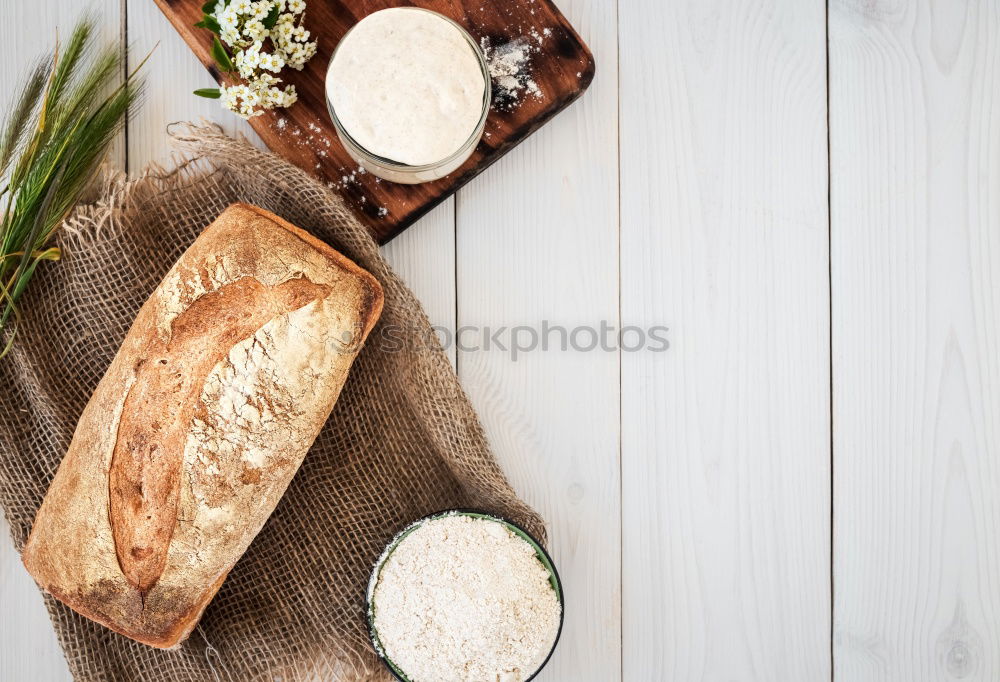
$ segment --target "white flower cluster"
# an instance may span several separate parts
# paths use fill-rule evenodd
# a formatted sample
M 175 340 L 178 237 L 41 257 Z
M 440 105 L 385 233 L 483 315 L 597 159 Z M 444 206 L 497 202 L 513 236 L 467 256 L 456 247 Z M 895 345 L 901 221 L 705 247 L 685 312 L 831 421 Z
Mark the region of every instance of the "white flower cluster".
M 283 82 L 276 75 L 286 66 L 299 70 L 316 54 L 317 44 L 309 41 L 310 33 L 301 24 L 306 6 L 305 0 L 219 0 L 213 13 L 221 28 L 220 39 L 234 51 L 233 64 L 246 83 L 220 88 L 222 106 L 245 118 L 256 116 L 269 109 L 291 106 L 298 98 L 294 85 L 278 86 Z

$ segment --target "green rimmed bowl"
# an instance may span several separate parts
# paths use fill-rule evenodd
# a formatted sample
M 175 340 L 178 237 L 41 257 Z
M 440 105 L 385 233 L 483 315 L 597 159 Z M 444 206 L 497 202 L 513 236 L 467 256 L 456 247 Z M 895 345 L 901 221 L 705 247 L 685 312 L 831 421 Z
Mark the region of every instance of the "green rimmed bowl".
M 375 606 L 373 601 L 374 593 L 384 565 L 393 552 L 407 536 L 428 521 L 451 516 L 464 516 L 492 521 L 503 525 L 516 535 L 524 540 L 534 549 L 536 556 L 549 573 L 549 581 L 555 593 L 560 606 L 560 621 L 556 636 L 546 657 L 537 668 L 524 682 L 530 682 L 543 670 L 549 661 L 560 639 L 565 617 L 564 595 L 561 580 L 550 556 L 538 540 L 518 524 L 484 510 L 461 508 L 437 512 L 418 519 L 407 526 L 392 539 L 375 564 L 367 587 L 365 609 L 369 634 L 377 655 L 398 682 L 411 682 L 402 670 L 388 658 L 380 641 L 375 625 Z

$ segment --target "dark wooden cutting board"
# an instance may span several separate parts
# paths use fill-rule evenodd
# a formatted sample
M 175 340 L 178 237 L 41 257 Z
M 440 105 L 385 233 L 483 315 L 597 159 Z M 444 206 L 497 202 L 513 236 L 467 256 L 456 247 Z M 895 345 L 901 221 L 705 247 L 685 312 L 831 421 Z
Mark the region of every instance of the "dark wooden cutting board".
M 308 0 L 305 26 L 318 41 L 318 52 L 301 73 L 288 69 L 280 75 L 296 87 L 300 101 L 288 109 L 279 109 L 251 119 L 251 125 L 270 149 L 313 174 L 341 193 L 382 244 L 388 241 L 481 172 L 581 95 L 593 79 L 594 62 L 590 51 L 557 8 L 548 0 L 415 0 L 411 3 L 388 0 Z M 475 39 L 495 48 L 515 42 L 531 46 L 531 60 L 524 72 L 538 87 L 512 98 L 494 84 L 494 102 L 482 140 L 469 160 L 447 178 L 417 186 L 392 183 L 361 172 L 339 142 L 326 108 L 324 80 L 329 59 L 338 41 L 358 20 L 379 9 L 410 4 L 440 12 L 464 26 Z M 210 54 L 211 32 L 192 26 L 201 19 L 202 0 L 154 0 L 218 82 L 230 84 L 229 76 L 216 68 Z

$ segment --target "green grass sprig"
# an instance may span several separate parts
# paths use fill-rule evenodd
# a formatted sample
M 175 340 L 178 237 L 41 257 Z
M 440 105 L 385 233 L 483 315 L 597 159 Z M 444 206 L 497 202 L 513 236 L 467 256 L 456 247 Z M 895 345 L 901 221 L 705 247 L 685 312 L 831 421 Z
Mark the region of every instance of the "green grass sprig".
M 10 350 L 22 317 L 18 302 L 40 263 L 58 260 L 62 254 L 51 242 L 54 233 L 91 183 L 109 147 L 142 95 L 143 81 L 135 75 L 145 60 L 108 94 L 108 90 L 122 70 L 122 56 L 117 44 L 95 45 L 96 21 L 88 14 L 80 20 L 64 46 L 57 45 L 51 55 L 41 59 L 30 68 L 12 107 L 8 110 L 0 137 L 0 204 L 2 215 L 0 226 L 0 329 L 7 337 L 0 359 Z

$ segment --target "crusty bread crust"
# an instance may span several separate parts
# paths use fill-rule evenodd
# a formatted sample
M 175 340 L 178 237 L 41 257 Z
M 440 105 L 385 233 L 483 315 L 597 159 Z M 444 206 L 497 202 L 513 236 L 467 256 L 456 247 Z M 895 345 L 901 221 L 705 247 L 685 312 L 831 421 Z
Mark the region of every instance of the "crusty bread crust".
M 268 518 L 332 410 L 354 358 L 382 311 L 383 291 L 375 278 L 320 240 L 261 208 L 236 203 L 220 215 L 182 256 L 140 310 L 119 351 L 82 414 L 73 439 L 37 515 L 21 560 L 41 587 L 79 613 L 133 639 L 162 649 L 176 646 L 188 636 L 231 569 Z
M 363 281 L 365 298 L 359 301 L 359 315 L 363 329 L 363 338 L 367 336 L 376 323 L 382 311 L 384 303 L 384 294 L 381 286 L 375 277 L 342 254 L 315 236 L 267 210 L 250 204 L 236 203 L 231 209 L 235 207 L 253 212 L 290 232 L 320 252 L 339 267 Z

